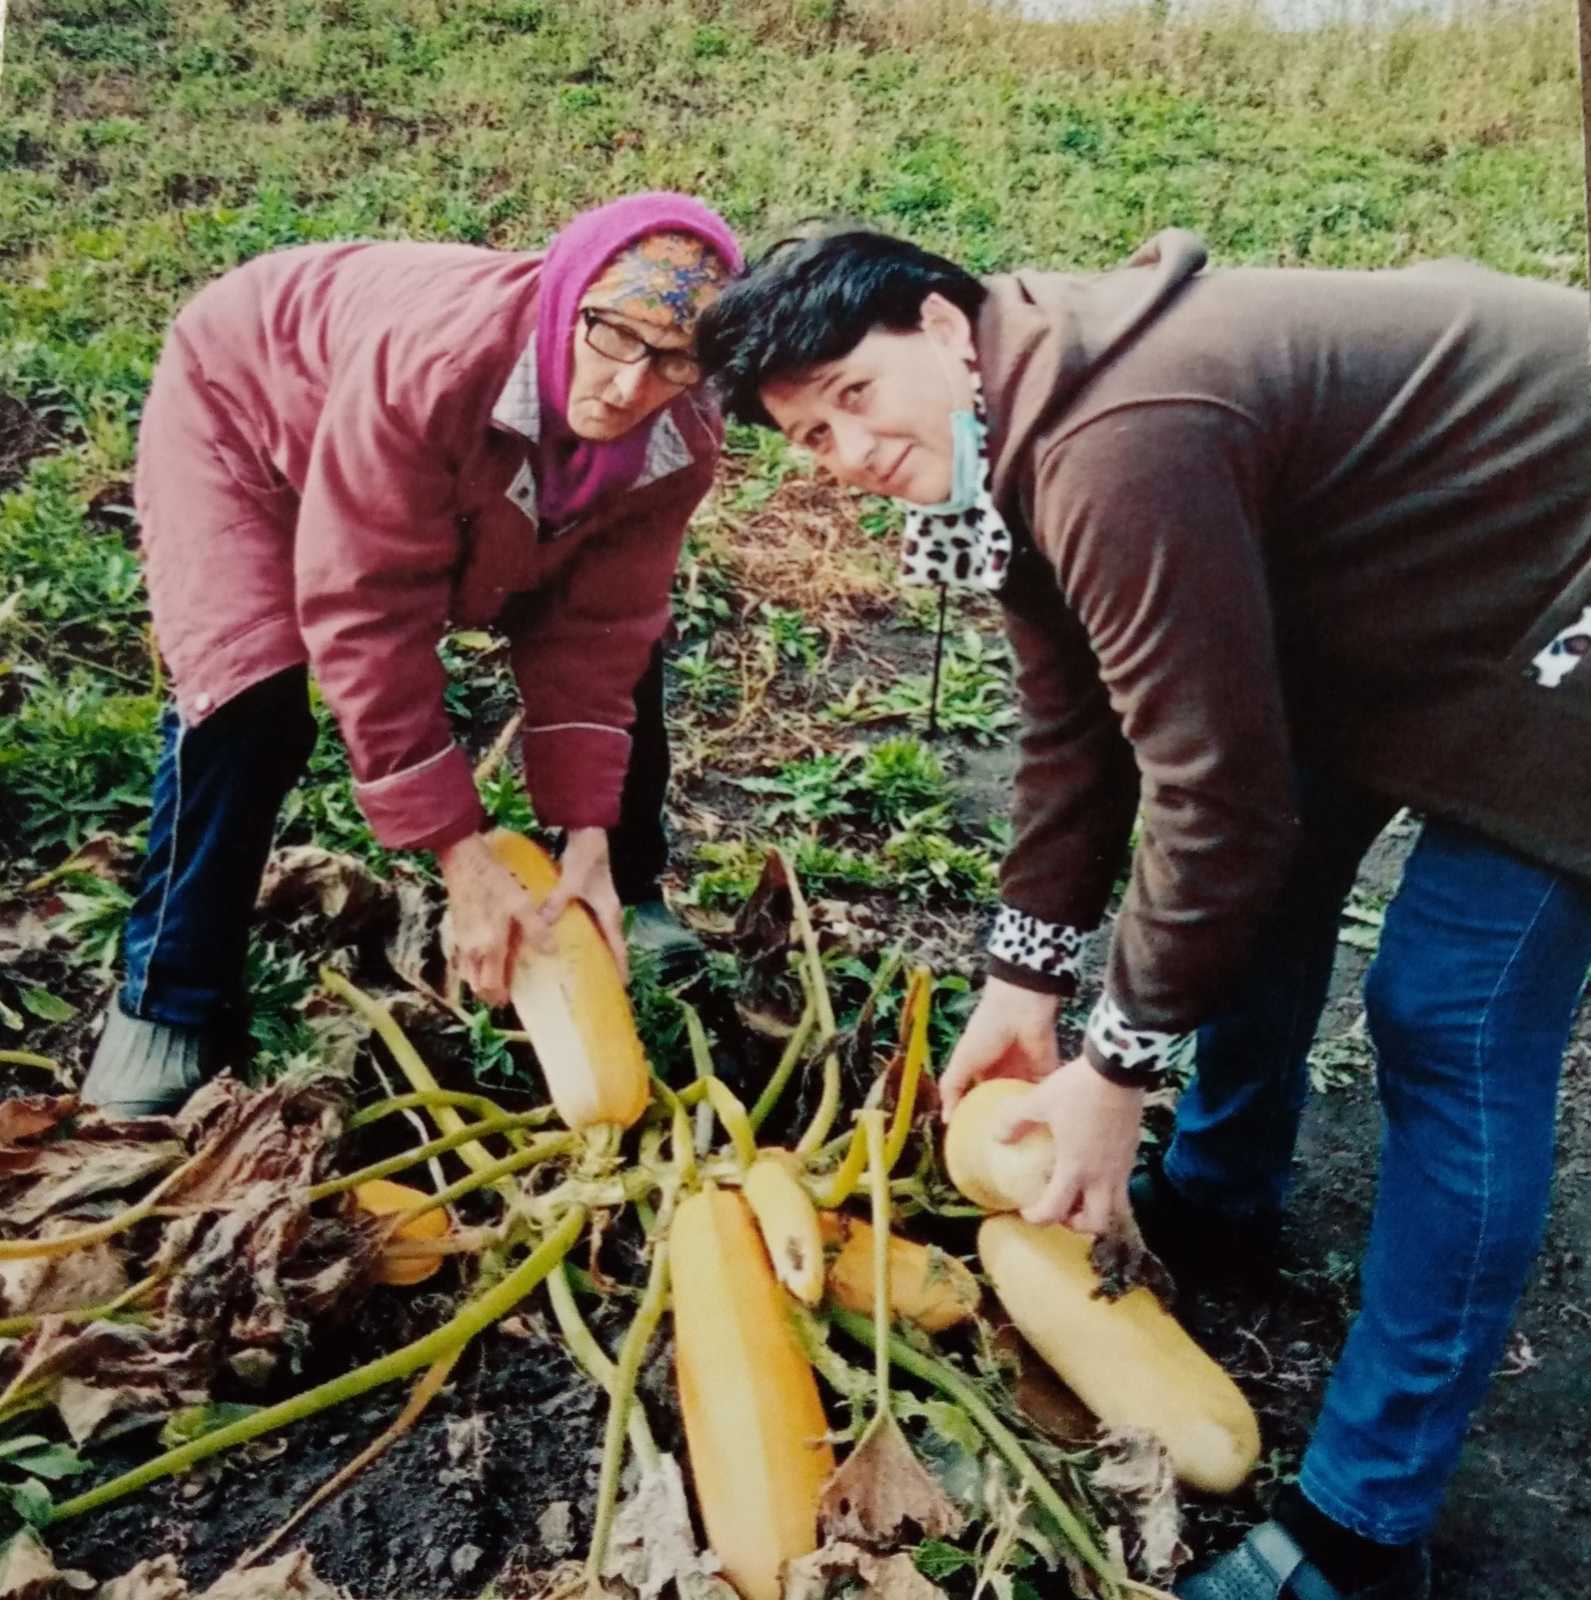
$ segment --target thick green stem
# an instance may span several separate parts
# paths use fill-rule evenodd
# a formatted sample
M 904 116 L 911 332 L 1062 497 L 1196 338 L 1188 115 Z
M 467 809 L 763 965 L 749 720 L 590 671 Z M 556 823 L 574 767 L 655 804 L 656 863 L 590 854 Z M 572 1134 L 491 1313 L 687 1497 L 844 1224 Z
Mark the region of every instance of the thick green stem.
M 779 1102 L 812 1034 L 816 1021 L 816 1001 L 808 980 L 804 1008 L 772 1074 L 749 1114 L 749 1118 L 753 1131 L 757 1131 Z
M 1115 1589 L 1129 1580 L 1113 1569 L 1081 1520 L 1039 1469 L 1015 1435 L 998 1418 L 972 1385 L 946 1364 L 928 1356 L 895 1335 L 887 1339 L 887 1358 L 948 1396 L 973 1419 L 1081 1559 L 1093 1571 Z M 862 1316 L 836 1308 L 831 1313 L 831 1321 L 850 1337 L 876 1350 L 880 1347 L 874 1322 Z
M 578 1310 L 570 1280 L 570 1269 L 561 1262 L 548 1276 L 547 1285 L 555 1319 L 572 1354 L 591 1378 L 611 1396 L 617 1385 L 619 1370 L 604 1351 Z M 644 1412 L 639 1406 L 631 1406 L 626 1426 L 631 1446 L 646 1471 L 654 1470 L 659 1459 L 659 1452 Z
M 715 1077 L 707 1080 L 707 1098 L 729 1133 L 735 1152 L 737 1164 L 746 1171 L 757 1158 L 756 1139 L 743 1103 L 723 1081 Z
M 825 1183 L 814 1191 L 814 1200 L 820 1209 L 832 1210 L 844 1203 L 855 1191 L 867 1166 L 867 1148 L 864 1130 L 858 1126 L 852 1133 L 849 1148 L 843 1161 Z
M 781 850 L 780 854 L 792 899 L 792 912 L 806 959 L 818 1021 L 825 1041 L 833 1041 L 837 1031 L 831 998 L 808 906 L 793 865 Z M 837 1052 L 831 1047 L 826 1051 L 823 1066 L 823 1084 L 819 1104 L 809 1125 L 795 1147 L 798 1154 L 808 1157 L 825 1142 L 839 1110 L 841 1086 L 840 1064 Z
M 584 1208 L 572 1207 L 535 1251 L 494 1286 L 462 1308 L 440 1329 L 375 1361 L 165 1453 L 127 1473 L 54 1507 L 49 1520 L 54 1523 L 93 1511 L 231 1447 L 274 1431 L 389 1382 L 399 1380 L 448 1356 L 516 1307 L 566 1255 L 580 1235 L 586 1216 Z
M 40 1069 L 60 1077 L 60 1065 L 52 1059 L 30 1052 L 14 1050 L 0 1050 L 0 1064 L 28 1067 Z
M 536 1116 L 500 1114 L 464 1126 L 453 1132 L 394 1156 L 372 1164 L 355 1172 L 314 1185 L 308 1194 L 312 1202 L 355 1188 L 364 1183 L 382 1179 L 445 1153 L 486 1134 L 523 1129 L 543 1119 Z
M 13 1337 L 30 1332 L 47 1318 L 68 1325 L 75 1325 L 109 1318 L 146 1295 L 163 1281 L 164 1274 L 154 1274 L 134 1284 L 112 1299 L 102 1303 L 60 1311 L 24 1314 L 0 1320 L 0 1337 Z
M 610 1390 L 610 1409 L 606 1427 L 603 1460 L 587 1566 L 588 1579 L 594 1584 L 601 1575 L 617 1501 L 623 1439 L 641 1364 L 665 1307 L 668 1287 L 668 1255 L 667 1218 L 673 1207 L 665 1200 L 665 1225 L 658 1235 L 647 1290 L 622 1344 L 615 1380 Z
M 347 1128 L 352 1131 L 394 1114 L 414 1109 L 428 1109 L 438 1107 L 451 1107 L 470 1110 L 482 1119 L 509 1115 L 500 1104 L 484 1095 L 454 1091 L 437 1090 L 412 1092 L 386 1097 L 363 1108 L 348 1119 Z M 521 1114 L 539 1124 L 551 1120 L 554 1114 L 551 1106 L 542 1106 Z
M 521 1151 L 494 1161 L 413 1206 L 392 1214 L 394 1232 L 418 1216 L 450 1204 L 474 1190 L 490 1185 L 497 1187 L 501 1193 L 506 1186 L 502 1180 L 515 1173 L 554 1156 L 570 1151 L 580 1143 L 579 1136 L 571 1132 L 540 1135 Z
M 331 968 L 322 966 L 319 977 L 326 988 L 346 1001 L 382 1039 L 397 1065 L 416 1092 L 428 1094 L 440 1092 L 440 1086 L 429 1068 L 392 1016 L 388 1008 L 364 993 Z M 493 1157 L 480 1142 L 469 1142 L 458 1147 L 459 1157 L 478 1174 L 492 1164 Z M 454 1133 L 464 1126 L 463 1120 L 453 1107 L 432 1103 L 427 1109 L 442 1134 Z

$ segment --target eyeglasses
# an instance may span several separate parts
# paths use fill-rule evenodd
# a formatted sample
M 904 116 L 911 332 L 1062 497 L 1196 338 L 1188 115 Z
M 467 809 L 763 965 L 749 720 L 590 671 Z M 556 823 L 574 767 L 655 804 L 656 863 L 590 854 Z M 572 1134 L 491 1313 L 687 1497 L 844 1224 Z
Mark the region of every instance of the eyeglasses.
M 627 328 L 604 319 L 598 311 L 590 307 L 581 309 L 586 344 L 604 356 L 624 364 L 634 364 L 650 358 L 653 371 L 666 382 L 679 387 L 692 386 L 701 380 L 703 372 L 700 362 L 687 352 L 656 347 L 645 341 Z

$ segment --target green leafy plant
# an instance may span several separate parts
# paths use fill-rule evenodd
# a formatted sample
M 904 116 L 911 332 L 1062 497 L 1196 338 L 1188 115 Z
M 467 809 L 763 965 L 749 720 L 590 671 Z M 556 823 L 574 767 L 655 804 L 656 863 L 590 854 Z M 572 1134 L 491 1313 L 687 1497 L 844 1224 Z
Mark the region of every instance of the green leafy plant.
M 769 797 L 758 811 L 759 822 L 771 830 L 789 822 L 804 826 L 850 815 L 853 809 L 849 796 L 849 774 L 854 762 L 854 753 L 818 755 L 786 763 L 774 775 L 736 778 L 736 784 L 750 793 Z
M 722 712 L 734 704 L 738 693 L 738 686 L 733 674 L 726 665 L 712 658 L 709 643 L 705 641 L 675 657 L 672 664 L 677 684 L 689 704 L 699 712 L 709 715 Z
M 856 777 L 856 787 L 863 794 L 867 813 L 874 822 L 901 826 L 911 815 L 948 806 L 951 796 L 943 761 L 932 748 L 910 735 L 886 739 L 870 748 Z
M 818 668 L 823 642 L 823 632 L 810 624 L 799 610 L 775 607 L 764 601 L 758 610 L 763 619 L 770 648 L 778 660 L 802 665 L 809 672 L 815 672 Z

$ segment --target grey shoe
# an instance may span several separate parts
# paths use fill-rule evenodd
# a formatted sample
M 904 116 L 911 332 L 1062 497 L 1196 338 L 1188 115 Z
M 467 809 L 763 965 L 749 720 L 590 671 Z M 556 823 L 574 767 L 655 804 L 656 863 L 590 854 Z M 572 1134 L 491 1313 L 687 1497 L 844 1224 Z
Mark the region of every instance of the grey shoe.
M 707 951 L 700 938 L 677 919 L 664 901 L 658 899 L 638 903 L 631 909 L 627 929 L 627 941 L 631 949 L 652 958 L 661 979 L 672 983 L 706 967 Z
M 1306 1557 L 1301 1547 L 1280 1523 L 1272 1521 L 1253 1528 L 1241 1544 L 1199 1572 L 1179 1582 L 1173 1591 L 1178 1600 L 1428 1600 L 1430 1589 L 1429 1556 L 1422 1547 L 1411 1557 L 1407 1570 L 1369 1586 L 1346 1590 L 1339 1589 Z
M 217 1066 L 215 1042 L 208 1030 L 182 1028 L 127 1016 L 118 1003 L 113 1003 L 88 1073 L 79 1091 L 80 1102 L 118 1118 L 166 1115 L 176 1112 Z

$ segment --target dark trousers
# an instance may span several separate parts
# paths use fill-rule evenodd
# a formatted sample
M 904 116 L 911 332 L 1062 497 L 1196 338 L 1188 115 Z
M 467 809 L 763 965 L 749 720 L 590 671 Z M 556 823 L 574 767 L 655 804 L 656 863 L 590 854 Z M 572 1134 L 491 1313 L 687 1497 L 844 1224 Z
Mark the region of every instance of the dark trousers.
M 318 731 L 309 706 L 306 668 L 296 666 L 255 685 L 191 728 L 169 707 L 162 720 L 163 749 L 155 780 L 148 852 L 123 936 L 125 975 L 119 1001 L 127 1014 L 182 1027 L 227 1028 L 240 1025 L 246 1013 L 245 964 L 252 913 L 282 803 L 307 766 Z M 621 900 L 629 904 L 656 897 L 668 851 L 662 810 L 670 769 L 663 705 L 662 646 L 658 646 L 636 691 L 637 718 L 618 824 L 609 834 L 613 878 Z

